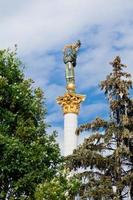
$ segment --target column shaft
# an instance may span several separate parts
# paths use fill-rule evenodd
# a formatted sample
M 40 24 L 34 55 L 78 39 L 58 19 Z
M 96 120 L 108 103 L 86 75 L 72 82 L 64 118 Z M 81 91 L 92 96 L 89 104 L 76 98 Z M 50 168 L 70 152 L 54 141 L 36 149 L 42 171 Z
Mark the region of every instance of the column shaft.
M 76 149 L 78 140 L 78 136 L 75 133 L 76 129 L 78 125 L 77 119 L 78 115 L 74 113 L 66 113 L 68 114 L 64 114 L 64 156 L 66 156 L 72 154 L 73 150 Z

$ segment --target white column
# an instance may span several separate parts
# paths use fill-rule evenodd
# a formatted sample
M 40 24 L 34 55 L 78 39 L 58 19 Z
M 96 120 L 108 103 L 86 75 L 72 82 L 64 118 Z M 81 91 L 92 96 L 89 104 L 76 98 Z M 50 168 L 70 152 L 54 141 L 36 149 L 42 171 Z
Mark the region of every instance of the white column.
M 78 136 L 75 133 L 76 129 L 78 125 L 77 119 L 78 115 L 74 113 L 67 113 L 65 114 L 64 115 L 64 156 L 66 156 L 72 154 L 74 149 L 77 147 L 78 140 Z

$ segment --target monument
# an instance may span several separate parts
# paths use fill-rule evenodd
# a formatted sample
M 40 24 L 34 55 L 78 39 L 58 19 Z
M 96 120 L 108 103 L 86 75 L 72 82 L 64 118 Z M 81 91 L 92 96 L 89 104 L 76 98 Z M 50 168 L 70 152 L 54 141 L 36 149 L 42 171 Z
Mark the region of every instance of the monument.
M 64 156 L 66 156 L 72 154 L 74 149 L 77 147 L 78 139 L 78 137 L 75 132 L 78 126 L 78 116 L 80 109 L 80 105 L 85 99 L 85 95 L 77 94 L 76 91 L 75 77 L 74 70 L 76 66 L 76 64 L 77 54 L 81 45 L 81 43 L 79 40 L 72 44 L 66 45 L 65 46 L 63 50 L 63 55 L 64 53 L 63 59 L 65 66 L 66 87 L 66 92 L 63 96 L 59 96 L 57 99 L 57 102 L 62 108 L 64 116 Z

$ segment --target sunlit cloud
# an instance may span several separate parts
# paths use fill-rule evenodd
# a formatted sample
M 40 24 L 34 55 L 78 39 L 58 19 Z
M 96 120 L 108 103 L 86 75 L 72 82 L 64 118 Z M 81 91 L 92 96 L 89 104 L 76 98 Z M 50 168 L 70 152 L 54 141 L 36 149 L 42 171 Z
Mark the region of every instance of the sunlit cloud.
M 60 107 L 57 105 L 56 100 L 57 96 L 65 94 L 65 66 L 62 60 L 62 49 L 65 44 L 74 42 L 75 40 L 80 39 L 82 44 L 77 61 L 77 65 L 75 69 L 76 79 L 77 93 L 85 94 L 87 96 L 86 100 L 81 107 L 81 112 L 79 118 L 79 123 L 94 119 L 98 115 L 105 117 L 107 116 L 107 101 L 98 86 L 101 80 L 105 79 L 107 74 L 111 72 L 111 67 L 109 63 L 115 56 L 120 55 L 123 63 L 128 65 L 128 71 L 133 74 L 132 62 L 133 48 L 133 2 L 129 0 L 124 1 L 120 0 L 113 0 L 109 1 L 103 0 L 69 0 L 65 1 L 59 0 L 52 1 L 46 0 L 25 0 L 21 1 L 15 0 L 10 1 L 6 0 L 4 1 L 0 0 L 0 27 L 1 31 L 0 36 L 0 48 L 13 48 L 14 44 L 18 44 L 18 55 L 25 65 L 25 72 L 26 78 L 31 77 L 35 82 L 34 86 L 39 86 L 43 89 L 46 99 L 46 103 L 48 112 L 47 121 L 55 128 L 59 131 L 59 138 L 63 138 L 63 115 Z

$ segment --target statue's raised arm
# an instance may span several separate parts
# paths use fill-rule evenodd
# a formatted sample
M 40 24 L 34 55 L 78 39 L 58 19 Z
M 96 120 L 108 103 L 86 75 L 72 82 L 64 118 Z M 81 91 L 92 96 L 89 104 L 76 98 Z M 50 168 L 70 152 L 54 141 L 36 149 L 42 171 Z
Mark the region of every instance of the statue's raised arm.
M 66 65 L 65 76 L 66 76 L 67 90 L 69 92 L 75 92 L 75 83 L 74 68 L 76 65 L 77 53 L 81 45 L 81 44 L 80 40 L 76 41 L 75 43 L 67 45 L 64 46 L 63 53 L 64 53 L 63 60 Z

